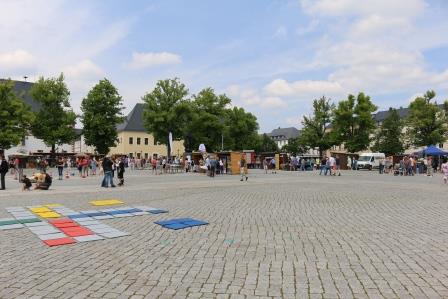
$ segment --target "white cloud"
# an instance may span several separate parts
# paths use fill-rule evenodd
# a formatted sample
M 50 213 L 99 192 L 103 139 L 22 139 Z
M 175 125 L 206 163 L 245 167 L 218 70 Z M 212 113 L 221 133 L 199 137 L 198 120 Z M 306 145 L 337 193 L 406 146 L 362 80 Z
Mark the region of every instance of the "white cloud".
M 273 36 L 275 38 L 283 39 L 287 37 L 288 33 L 288 29 L 285 26 L 281 26 L 277 28 Z
M 236 103 L 241 102 L 245 106 L 260 107 L 266 109 L 276 109 L 283 108 L 287 106 L 287 104 L 284 100 L 279 97 L 269 96 L 262 94 L 257 90 L 252 88 L 244 87 L 237 85 L 230 85 L 226 90 L 226 92 L 229 97 L 234 99 Z
M 267 97 L 263 99 L 261 103 L 261 107 L 271 109 L 283 108 L 287 106 L 287 104 L 285 101 L 278 97 Z
M 302 80 L 293 82 L 289 82 L 283 79 L 275 79 L 263 88 L 269 94 L 279 96 L 293 96 L 305 98 L 314 97 L 325 95 L 331 96 L 332 95 L 338 95 L 344 93 L 344 89 L 342 87 L 338 82 L 324 81 Z
M 10 52 L 6 52 L 0 53 L 0 68 L 3 71 L 30 69 L 34 68 L 36 63 L 35 58 L 32 54 L 22 49 L 20 49 Z
M 88 79 L 92 78 L 96 78 L 100 77 L 104 75 L 104 71 L 98 66 L 88 59 L 86 59 L 74 65 L 69 66 L 65 68 L 64 73 L 68 78 L 84 78 Z
M 412 26 L 409 19 L 401 17 L 387 17 L 380 15 L 372 14 L 355 22 L 352 27 L 351 32 L 355 38 L 359 38 L 376 36 L 380 36 L 386 32 L 390 35 L 391 33 L 395 32 L 402 36 L 412 31 Z
M 182 61 L 179 55 L 167 52 L 147 52 L 149 53 L 134 52 L 132 55 L 132 61 L 127 64 L 127 67 L 133 69 L 139 69 L 148 68 L 160 65 L 180 64 Z
M 305 26 L 297 28 L 296 32 L 299 36 L 304 35 L 305 35 L 312 32 L 318 27 L 319 23 L 320 22 L 316 19 L 313 19 L 310 23 Z
M 301 0 L 302 8 L 308 13 L 313 15 L 334 16 L 351 16 L 376 14 L 387 15 L 399 15 L 412 17 L 422 13 L 427 6 L 426 2 L 423 0 L 365 0 L 361 1 L 357 0 Z

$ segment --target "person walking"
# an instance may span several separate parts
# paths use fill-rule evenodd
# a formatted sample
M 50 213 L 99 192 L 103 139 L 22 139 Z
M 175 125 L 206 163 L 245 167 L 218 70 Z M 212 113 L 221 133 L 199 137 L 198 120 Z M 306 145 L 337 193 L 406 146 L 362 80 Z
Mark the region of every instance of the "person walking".
M 340 172 L 341 167 L 341 163 L 339 155 L 336 155 L 335 162 L 335 168 L 336 166 L 335 174 L 333 175 L 337 176 L 335 175 L 341 176 L 341 170 Z
M 273 171 L 270 173 L 276 174 L 276 162 L 274 157 L 273 157 L 270 162 L 271 167 L 271 171 Z
M 118 164 L 117 171 L 117 176 L 119 180 L 118 186 L 123 186 L 124 184 L 124 177 L 125 167 L 124 158 L 121 158 Z
M 244 177 L 246 182 L 248 180 L 248 176 L 246 172 L 246 165 L 247 167 L 246 161 L 244 155 L 242 155 L 240 162 L 240 168 L 241 180 L 239 181 L 243 181 L 243 179 Z
M 116 187 L 113 182 L 112 173 L 112 167 L 114 163 L 112 161 L 107 155 L 103 160 L 102 165 L 104 173 L 104 177 L 101 186 L 107 188 L 109 185 L 109 183 L 111 187 Z
M 433 158 L 432 156 L 428 156 L 427 159 L 427 176 L 433 176 Z
M 59 178 L 57 179 L 62 180 L 63 178 L 64 161 L 62 157 L 59 157 L 57 163 L 58 174 Z
M 0 156 L 0 180 L 1 186 L 0 190 L 5 190 L 5 176 L 7 173 L 9 168 L 8 167 L 8 163 L 5 159 L 4 156 Z
M 448 182 L 448 160 L 445 160 L 443 164 L 442 163 L 441 168 L 443 175 L 443 180 L 446 185 Z

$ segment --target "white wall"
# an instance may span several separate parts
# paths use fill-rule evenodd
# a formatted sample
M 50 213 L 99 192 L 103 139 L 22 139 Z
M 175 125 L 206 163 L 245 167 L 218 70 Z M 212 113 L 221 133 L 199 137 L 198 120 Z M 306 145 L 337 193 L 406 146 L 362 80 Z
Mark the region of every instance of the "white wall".
M 42 140 L 38 139 L 33 136 L 26 136 L 24 145 L 21 143 L 17 146 L 9 149 L 5 151 L 5 157 L 9 154 L 20 152 L 25 154 L 34 153 L 38 152 L 40 150 L 45 153 L 49 153 L 51 151 L 51 147 L 47 146 Z M 86 145 L 85 144 L 83 136 L 81 136 L 81 141 L 79 139 L 72 144 L 65 144 L 56 146 L 56 152 L 62 152 L 64 151 L 68 153 L 81 153 L 79 152 L 88 153 L 93 153 L 94 149 Z

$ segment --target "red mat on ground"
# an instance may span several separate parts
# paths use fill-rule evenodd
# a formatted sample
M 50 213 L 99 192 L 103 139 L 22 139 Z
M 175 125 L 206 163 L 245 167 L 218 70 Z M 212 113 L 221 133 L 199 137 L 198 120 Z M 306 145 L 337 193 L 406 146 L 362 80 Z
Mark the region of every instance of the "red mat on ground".
M 60 238 L 58 239 L 44 240 L 43 242 L 47 245 L 51 247 L 55 246 L 71 244 L 76 243 L 76 242 L 74 239 L 70 238 Z
M 82 227 L 68 227 L 66 228 L 61 228 L 59 229 L 67 235 L 67 236 L 71 237 L 84 236 L 89 235 L 93 235 L 94 233 L 90 230 L 86 228 Z
M 49 223 L 53 225 L 57 224 L 68 223 L 75 223 L 72 219 L 68 218 L 64 218 L 62 219 L 58 219 L 48 220 Z
M 59 228 L 78 227 L 80 227 L 77 223 L 71 222 L 73 223 L 67 222 L 65 223 L 57 223 L 53 224 L 54 227 Z

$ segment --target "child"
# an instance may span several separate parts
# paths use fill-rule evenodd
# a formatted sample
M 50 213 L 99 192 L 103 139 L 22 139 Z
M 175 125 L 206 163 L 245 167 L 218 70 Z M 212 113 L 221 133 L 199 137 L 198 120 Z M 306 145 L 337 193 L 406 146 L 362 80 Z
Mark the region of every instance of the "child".
M 446 185 L 448 181 L 448 161 L 446 161 L 446 162 L 442 164 L 441 169 L 442 167 L 443 176 L 443 180 Z
M 30 189 L 32 185 L 32 184 L 29 178 L 28 179 L 26 175 L 23 175 L 23 179 L 22 180 L 23 186 L 22 191 L 31 191 Z

